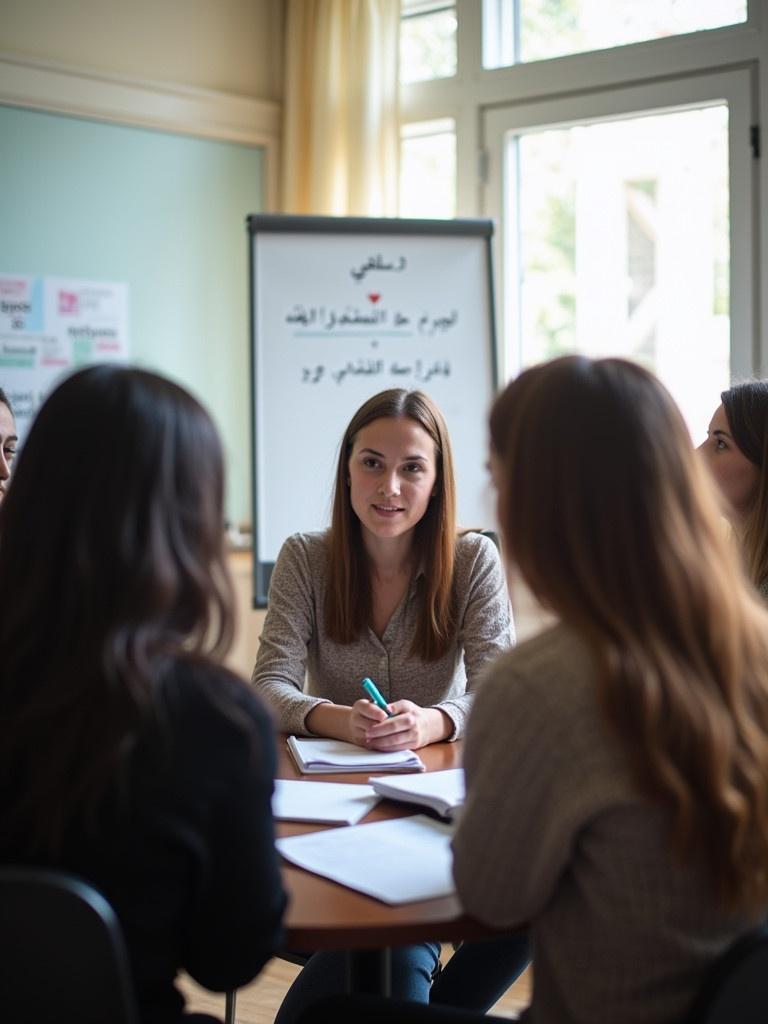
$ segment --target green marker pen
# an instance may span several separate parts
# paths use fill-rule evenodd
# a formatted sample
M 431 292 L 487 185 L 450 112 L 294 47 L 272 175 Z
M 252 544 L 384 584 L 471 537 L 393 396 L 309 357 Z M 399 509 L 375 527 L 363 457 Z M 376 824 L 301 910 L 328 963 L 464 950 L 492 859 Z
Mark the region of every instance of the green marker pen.
M 394 715 L 389 709 L 387 703 L 384 699 L 376 686 L 370 678 L 366 677 L 361 681 L 361 685 L 365 690 L 372 702 L 385 711 L 388 717 L 394 717 Z

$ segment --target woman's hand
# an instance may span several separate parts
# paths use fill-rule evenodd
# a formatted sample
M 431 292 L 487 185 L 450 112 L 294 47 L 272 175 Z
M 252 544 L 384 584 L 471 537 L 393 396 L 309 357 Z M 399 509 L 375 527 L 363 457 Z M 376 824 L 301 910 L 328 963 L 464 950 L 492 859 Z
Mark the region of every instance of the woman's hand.
M 353 707 L 352 721 L 355 721 L 355 709 L 360 705 L 368 705 L 365 714 L 361 713 L 358 722 L 358 728 L 362 728 L 362 738 L 353 741 L 374 750 L 383 751 L 396 751 L 406 749 L 416 749 L 448 738 L 453 730 L 453 723 L 443 712 L 435 708 L 423 708 L 409 700 L 400 700 L 388 705 L 394 717 L 386 717 L 385 712 L 368 701 L 360 700 Z
M 348 725 L 350 742 L 363 747 L 371 745 L 366 742 L 366 735 L 371 728 L 389 720 L 385 712 L 375 704 L 366 699 L 360 699 L 351 706 Z

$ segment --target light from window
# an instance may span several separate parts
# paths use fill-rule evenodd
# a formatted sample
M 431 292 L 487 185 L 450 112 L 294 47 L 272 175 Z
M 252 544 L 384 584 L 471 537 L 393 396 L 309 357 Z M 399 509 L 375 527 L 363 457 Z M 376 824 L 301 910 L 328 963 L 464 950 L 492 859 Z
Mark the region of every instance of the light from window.
M 415 0 L 403 0 L 400 33 L 400 83 L 404 84 L 454 76 L 457 68 L 457 20 L 455 3 L 437 2 L 419 2 Z
M 622 356 L 639 362 L 659 375 L 680 405 L 694 437 L 704 432 L 717 395 L 728 385 L 730 373 L 728 107 L 721 105 L 510 135 L 507 154 L 509 211 L 505 218 L 512 278 L 517 284 L 508 294 L 507 320 L 513 352 L 510 364 L 523 367 L 565 353 L 578 352 L 594 356 Z M 691 370 L 691 351 L 695 351 L 695 375 Z
M 484 0 L 484 63 L 486 67 L 498 67 L 614 47 L 676 35 L 713 29 L 744 22 L 747 17 L 747 0 Z
M 446 118 L 434 121 L 405 124 L 401 129 L 400 174 L 400 190 L 399 211 L 401 217 L 434 218 L 451 218 L 455 216 L 456 202 L 456 145 L 455 124 L 453 119 Z

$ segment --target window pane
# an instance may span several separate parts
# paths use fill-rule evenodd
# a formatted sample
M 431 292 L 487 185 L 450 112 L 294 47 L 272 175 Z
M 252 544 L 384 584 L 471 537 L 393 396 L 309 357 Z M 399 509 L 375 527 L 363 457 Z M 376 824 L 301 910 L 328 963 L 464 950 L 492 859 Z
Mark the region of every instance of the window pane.
M 484 59 L 486 67 L 498 67 L 517 62 L 527 62 L 619 46 L 680 34 L 701 31 L 744 22 L 747 16 L 747 0 L 486 0 L 484 28 Z
M 453 119 L 442 119 L 438 121 L 416 123 L 403 126 L 401 134 L 400 189 L 400 215 L 404 217 L 435 218 L 450 218 L 455 216 L 456 172 L 456 149 L 455 126 Z
M 727 105 L 526 133 L 510 140 L 508 196 L 517 197 L 518 217 L 511 216 L 507 236 L 514 239 L 511 250 L 520 286 L 509 307 L 522 367 L 566 352 L 625 356 L 641 363 L 661 376 L 680 404 L 694 437 L 702 436 L 719 392 L 729 384 L 729 261 L 728 113 Z
M 457 24 L 455 4 L 435 4 L 411 5 L 415 13 L 408 13 L 408 6 L 404 5 L 404 14 L 400 23 L 400 80 L 402 84 L 455 76 L 457 65 L 457 51 L 456 38 Z

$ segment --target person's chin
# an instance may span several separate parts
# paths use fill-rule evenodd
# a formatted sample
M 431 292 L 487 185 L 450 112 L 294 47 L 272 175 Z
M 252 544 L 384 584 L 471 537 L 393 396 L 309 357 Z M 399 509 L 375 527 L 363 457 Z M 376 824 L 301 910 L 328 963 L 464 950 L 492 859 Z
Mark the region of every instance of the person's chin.
M 398 536 L 407 531 L 410 527 L 407 517 L 403 514 L 389 517 L 385 516 L 381 516 L 372 511 L 368 518 L 367 525 L 371 532 L 378 536 L 385 537 Z

